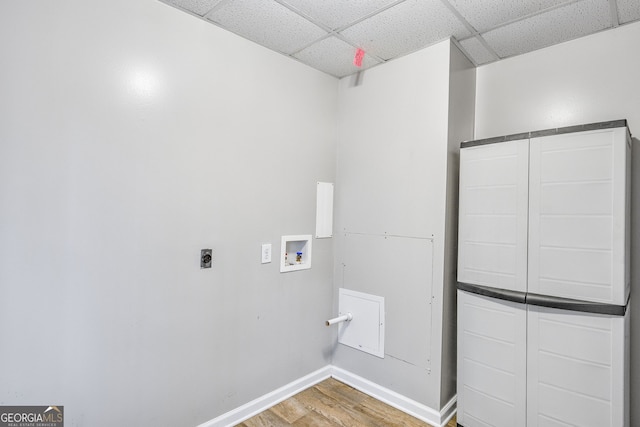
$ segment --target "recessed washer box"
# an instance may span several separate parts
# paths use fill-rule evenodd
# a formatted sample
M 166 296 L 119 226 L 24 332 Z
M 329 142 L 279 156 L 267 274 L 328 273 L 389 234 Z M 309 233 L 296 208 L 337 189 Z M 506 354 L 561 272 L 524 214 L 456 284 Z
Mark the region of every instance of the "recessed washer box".
M 311 235 L 291 235 L 287 236 L 282 236 L 281 247 L 280 272 L 288 272 L 302 270 L 311 268 L 312 252 L 312 239 Z

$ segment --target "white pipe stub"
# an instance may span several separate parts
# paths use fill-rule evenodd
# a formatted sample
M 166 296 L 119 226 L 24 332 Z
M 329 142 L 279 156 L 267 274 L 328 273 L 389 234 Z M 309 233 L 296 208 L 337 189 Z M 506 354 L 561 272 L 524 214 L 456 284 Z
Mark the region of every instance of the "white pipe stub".
M 326 321 L 326 325 L 329 326 L 346 321 L 350 321 L 353 319 L 353 315 L 349 311 L 349 313 L 330 319 Z

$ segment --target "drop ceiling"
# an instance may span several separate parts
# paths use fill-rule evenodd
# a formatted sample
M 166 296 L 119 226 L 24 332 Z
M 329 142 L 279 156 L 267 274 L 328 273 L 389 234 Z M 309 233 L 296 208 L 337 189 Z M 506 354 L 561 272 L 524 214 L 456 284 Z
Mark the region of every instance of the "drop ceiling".
M 343 77 L 418 50 L 442 40 L 451 37 L 475 65 L 485 64 L 640 20 L 640 0 L 159 0 L 174 7 L 336 77 Z M 354 57 L 358 47 L 366 52 L 361 67 L 354 66 Z

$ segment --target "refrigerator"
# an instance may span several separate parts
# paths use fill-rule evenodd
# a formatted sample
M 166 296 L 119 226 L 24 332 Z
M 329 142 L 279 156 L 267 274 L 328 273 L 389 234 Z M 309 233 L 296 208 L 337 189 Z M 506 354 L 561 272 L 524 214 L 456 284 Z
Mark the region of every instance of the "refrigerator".
M 462 427 L 578 426 L 582 427 L 629 426 L 630 171 L 631 136 L 625 119 L 462 142 L 460 152 L 460 166 L 457 295 L 457 423 Z

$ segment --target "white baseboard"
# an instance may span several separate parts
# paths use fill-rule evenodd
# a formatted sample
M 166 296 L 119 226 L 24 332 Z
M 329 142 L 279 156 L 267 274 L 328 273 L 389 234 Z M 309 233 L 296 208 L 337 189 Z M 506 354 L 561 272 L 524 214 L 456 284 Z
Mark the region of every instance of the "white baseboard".
M 304 390 L 330 377 L 331 375 L 331 366 L 329 365 L 307 375 L 284 386 L 220 416 L 197 426 L 199 427 L 225 427 L 234 426 L 271 407 Z
M 198 427 L 227 427 L 234 426 L 271 407 L 304 390 L 330 377 L 337 379 L 383 402 L 434 426 L 444 427 L 456 412 L 456 397 L 452 398 L 439 412 L 429 407 L 359 376 L 337 367 L 329 365 L 286 385 L 218 417 L 199 425 Z
M 456 397 L 454 397 L 445 405 L 441 411 L 437 411 L 429 407 L 396 392 L 381 386 L 357 375 L 337 367 L 332 367 L 332 377 L 349 385 L 391 406 L 434 426 L 439 426 L 444 427 L 448 421 L 452 418 L 456 411 Z
M 441 427 L 445 426 L 457 412 L 457 394 L 444 406 L 440 412 L 441 420 Z

